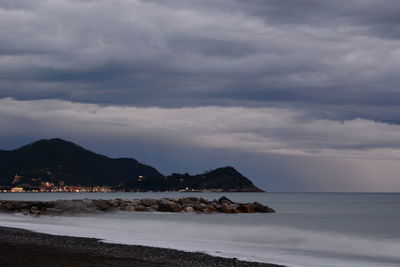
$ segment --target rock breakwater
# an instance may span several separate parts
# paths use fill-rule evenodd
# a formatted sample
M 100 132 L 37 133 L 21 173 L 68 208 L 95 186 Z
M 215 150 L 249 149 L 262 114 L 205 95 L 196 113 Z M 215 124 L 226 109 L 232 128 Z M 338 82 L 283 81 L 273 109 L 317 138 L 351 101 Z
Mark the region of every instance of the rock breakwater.
M 140 199 L 113 199 L 109 200 L 97 199 L 84 199 L 68 200 L 46 201 L 29 201 L 7 200 L 0 200 L 0 212 L 21 213 L 28 215 L 49 215 L 53 216 L 58 215 L 97 212 L 122 211 L 131 212 L 175 212 L 198 213 L 228 213 L 232 214 L 239 213 L 271 213 L 276 211 L 271 208 L 258 202 L 248 203 L 236 203 L 225 197 L 221 197 L 220 199 L 211 201 L 195 197 L 187 197 L 185 198 L 172 198 L 152 199 L 148 198 Z

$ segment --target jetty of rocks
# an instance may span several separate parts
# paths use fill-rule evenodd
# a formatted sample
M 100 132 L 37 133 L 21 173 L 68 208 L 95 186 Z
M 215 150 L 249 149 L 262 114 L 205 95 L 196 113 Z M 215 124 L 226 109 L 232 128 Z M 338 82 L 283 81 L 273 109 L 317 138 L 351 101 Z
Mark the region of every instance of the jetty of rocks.
M 58 215 L 97 212 L 117 211 L 136 212 L 174 212 L 197 213 L 227 213 L 231 214 L 242 213 L 271 213 L 276 211 L 271 208 L 258 202 L 248 203 L 236 203 L 225 197 L 221 197 L 220 199 L 211 201 L 196 197 L 187 197 L 185 198 L 172 198 L 152 199 L 148 198 L 140 199 L 113 199 L 109 200 L 99 199 L 82 199 L 68 200 L 46 201 L 32 201 L 10 200 L 0 200 L 0 212 L 19 213 L 27 215 Z

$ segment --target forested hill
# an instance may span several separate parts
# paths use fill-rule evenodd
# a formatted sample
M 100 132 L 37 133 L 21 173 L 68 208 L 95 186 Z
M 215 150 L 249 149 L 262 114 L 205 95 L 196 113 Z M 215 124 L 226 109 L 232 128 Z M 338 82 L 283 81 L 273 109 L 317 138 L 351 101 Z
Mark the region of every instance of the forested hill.
M 232 167 L 221 168 L 198 175 L 180 174 L 173 174 L 169 176 L 164 176 L 153 167 L 143 164 L 132 158 L 110 158 L 93 152 L 71 142 L 57 138 L 55 139 L 44 139 L 11 151 L 0 150 L 0 185 L 7 186 L 37 187 L 46 182 L 58 185 L 103 186 L 108 186 L 120 190 L 152 190 L 156 191 L 179 190 L 188 188 L 196 190 L 207 189 L 230 191 L 261 191 L 251 181 L 239 173 Z

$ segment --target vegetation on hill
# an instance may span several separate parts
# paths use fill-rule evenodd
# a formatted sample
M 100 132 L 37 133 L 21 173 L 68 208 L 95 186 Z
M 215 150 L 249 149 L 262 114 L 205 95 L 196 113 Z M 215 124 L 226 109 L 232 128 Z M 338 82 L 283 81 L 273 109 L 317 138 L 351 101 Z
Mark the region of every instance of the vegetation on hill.
M 0 183 L 4 185 L 12 183 L 16 174 L 24 178 L 19 182 L 34 184 L 35 182 L 46 181 L 58 183 L 62 181 L 66 184 L 75 185 L 113 185 L 137 179 L 139 176 L 154 177 L 161 177 L 162 175 L 154 168 L 140 163 L 134 159 L 112 159 L 105 156 L 94 153 L 70 142 L 65 141 L 61 139 L 52 139 L 48 140 L 41 140 L 9 152 L 0 154 Z
M 234 191 L 260 191 L 249 179 L 245 177 L 232 167 L 229 166 L 209 171 L 196 175 L 191 175 L 187 173 L 183 174 L 175 173 L 168 176 L 161 180 L 156 178 L 152 178 L 143 180 L 141 187 L 148 190 L 167 190 L 171 191 L 182 190 L 193 190 L 191 189 L 203 190 L 207 189 L 211 190 Z
M 141 163 L 131 158 L 120 158 L 114 159 L 89 151 L 76 144 L 60 139 L 44 139 L 11 151 L 0 150 L 0 186 L 17 186 L 33 187 L 48 183 L 56 185 L 103 186 L 108 186 L 118 190 L 172 191 L 179 190 L 201 190 L 208 189 L 228 191 L 261 191 L 249 180 L 232 167 L 226 167 L 196 175 L 182 174 L 175 173 L 169 176 L 165 176 L 152 167 Z

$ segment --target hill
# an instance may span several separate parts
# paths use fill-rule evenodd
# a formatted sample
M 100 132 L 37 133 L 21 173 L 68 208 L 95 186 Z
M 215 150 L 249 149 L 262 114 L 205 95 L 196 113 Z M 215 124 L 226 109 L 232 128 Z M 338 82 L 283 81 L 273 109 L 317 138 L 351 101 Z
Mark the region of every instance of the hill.
M 40 187 L 44 183 L 56 186 L 106 186 L 118 190 L 149 190 L 156 191 L 179 190 L 188 188 L 197 190 L 208 189 L 228 191 L 261 191 L 248 179 L 231 167 L 221 168 L 198 175 L 180 174 L 175 173 L 169 176 L 165 176 L 152 167 L 141 163 L 131 158 L 110 158 L 93 152 L 73 143 L 60 139 L 44 139 L 11 151 L 0 150 L 0 186 L 9 187 L 21 186 L 25 188 L 31 188 Z
M 0 184 L 7 185 L 12 183 L 16 174 L 23 177 L 18 183 L 35 184 L 36 180 L 38 182 L 46 181 L 56 183 L 63 182 L 70 185 L 114 185 L 125 182 L 129 182 L 136 179 L 140 176 L 161 177 L 162 175 L 154 168 L 140 163 L 134 159 L 113 159 L 95 153 L 85 149 L 73 143 L 59 139 L 52 139 L 48 140 L 41 140 L 6 153 L 0 153 Z
M 160 181 L 159 179 L 153 178 L 143 180 L 141 187 L 150 190 L 166 190 L 170 191 L 183 190 L 211 190 L 234 191 L 261 192 L 262 190 L 254 186 L 254 184 L 249 179 L 245 177 L 232 167 L 228 166 L 228 167 L 219 168 L 214 170 L 205 172 L 201 174 L 195 175 L 174 173 Z

